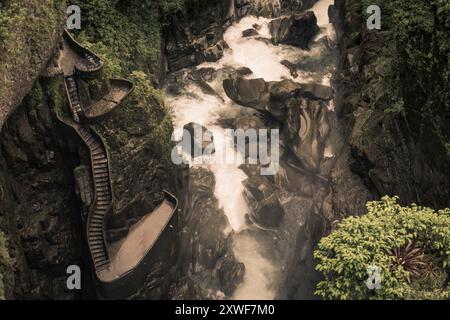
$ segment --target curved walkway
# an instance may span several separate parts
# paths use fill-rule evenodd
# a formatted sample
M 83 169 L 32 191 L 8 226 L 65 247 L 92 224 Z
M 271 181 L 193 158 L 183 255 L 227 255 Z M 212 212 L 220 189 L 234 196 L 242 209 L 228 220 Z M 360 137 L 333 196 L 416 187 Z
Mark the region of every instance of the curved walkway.
M 59 120 L 73 129 L 89 149 L 94 189 L 94 201 L 90 208 L 86 228 L 86 235 L 96 275 L 106 290 L 106 296 L 112 296 L 108 292 L 108 284 L 111 284 L 111 292 L 123 296 L 137 288 L 131 288 L 142 283 L 132 280 L 133 273 L 141 273 L 138 267 L 145 264 L 145 260 L 173 217 L 178 205 L 178 201 L 175 196 L 165 191 L 165 200 L 152 212 L 145 216 L 131 228 L 127 236 L 117 243 L 110 246 L 107 242 L 105 234 L 108 215 L 113 211 L 113 197 L 107 148 L 99 136 L 89 125 L 82 124 L 83 119 L 95 118 L 110 112 L 118 106 L 133 90 L 133 84 L 127 80 L 117 79 L 111 79 L 111 91 L 99 101 L 84 110 L 81 101 L 75 77 L 77 72 L 94 72 L 99 70 L 103 64 L 93 53 L 80 46 L 66 31 L 60 49 L 59 66 L 63 70 L 67 97 L 72 115 L 72 119 L 57 112 Z M 137 278 L 142 278 L 142 274 L 138 274 Z
M 86 118 L 91 119 L 95 119 L 107 114 L 112 111 L 120 105 L 127 96 L 129 96 L 134 89 L 134 85 L 130 81 L 123 79 L 110 79 L 110 83 L 111 87 L 109 92 L 103 97 L 98 101 L 94 103 L 86 109 L 85 114 Z

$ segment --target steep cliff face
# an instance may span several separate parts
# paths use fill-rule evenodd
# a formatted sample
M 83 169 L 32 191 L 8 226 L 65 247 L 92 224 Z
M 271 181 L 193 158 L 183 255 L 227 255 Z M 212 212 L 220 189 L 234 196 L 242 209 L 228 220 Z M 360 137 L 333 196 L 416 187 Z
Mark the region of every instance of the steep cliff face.
M 76 206 L 73 205 L 71 177 L 62 165 L 64 161 L 60 148 L 68 147 L 59 143 L 56 123 L 52 118 L 42 86 L 38 83 L 26 100 L 22 103 L 23 98 L 31 91 L 37 78 L 52 57 L 65 23 L 65 1 L 1 1 L 0 6 L 0 117 L 1 143 L 0 158 L 0 228 L 2 235 L 0 270 L 3 279 L 0 291 L 4 289 L 4 298 L 21 298 L 54 297 L 63 298 L 74 295 L 65 292 L 64 285 L 65 266 L 80 260 L 80 242 L 73 231 L 77 228 L 73 213 Z
M 448 111 L 450 107 L 448 100 L 448 57 L 448 16 L 444 7 L 437 14 L 429 3 L 419 1 L 417 7 L 402 1 L 381 3 L 383 13 L 382 30 L 367 31 L 363 5 L 367 4 L 356 1 L 335 1 L 337 11 L 330 11 L 340 36 L 341 64 L 341 72 L 337 79 L 339 96 L 337 104 L 338 112 L 346 123 L 348 141 L 351 145 L 354 161 L 353 170 L 361 176 L 369 188 L 379 195 L 398 195 L 403 203 L 416 202 L 438 208 L 449 206 L 450 172 L 448 149 Z M 414 23 L 409 26 L 395 20 L 401 14 L 407 14 Z M 430 45 L 423 44 L 423 34 L 429 34 Z M 410 50 L 408 55 L 402 50 Z M 418 13 L 415 8 L 422 8 Z M 419 69 L 423 70 L 415 75 Z
M 27 25 L 19 25 L 18 34 L 22 34 L 28 45 L 36 41 L 35 49 L 48 46 L 48 51 L 18 50 L 19 54 L 29 55 L 31 62 L 40 60 L 33 77 L 42 74 L 37 82 L 27 76 L 29 83 L 15 82 L 4 97 L 26 95 L 25 99 L 9 117 L 2 129 L 0 160 L 0 225 L 1 229 L 0 254 L 0 295 L 9 299 L 30 298 L 51 299 L 96 298 L 91 275 L 91 263 L 84 239 L 83 212 L 77 178 L 90 163 L 86 147 L 72 131 L 57 120 L 55 112 L 68 111 L 63 79 L 59 78 L 47 78 L 51 72 L 41 72 L 47 61 L 54 59 L 53 49 L 61 38 L 62 25 L 49 27 L 54 44 L 49 45 L 50 39 L 40 39 L 41 31 L 32 34 Z M 93 125 L 106 143 L 110 155 L 115 205 L 107 232 L 109 240 L 115 241 L 127 234 L 131 225 L 150 212 L 162 201 L 164 188 L 177 194 L 178 173 L 170 160 L 172 126 L 170 118 L 156 86 L 159 76 L 160 49 L 159 42 L 160 25 L 158 15 L 160 3 L 148 2 L 147 12 L 135 3 L 128 4 L 118 3 L 112 7 L 108 4 L 77 1 L 85 15 L 83 32 L 77 36 L 85 44 L 95 43 L 93 49 L 100 54 L 106 63 L 103 72 L 94 77 L 80 79 L 79 84 L 84 104 L 96 99 L 109 88 L 107 80 L 111 75 L 128 77 L 135 83 L 135 90 L 124 105 L 109 116 Z M 134 298 L 162 298 L 167 296 L 177 255 L 177 227 L 175 219 L 170 228 L 171 232 L 164 233 L 162 244 L 157 246 L 162 253 L 156 259 L 147 282 L 142 284 L 143 289 Z M 66 287 L 66 268 L 73 263 L 83 268 L 82 292 L 69 292 Z M 31 2 L 17 4 L 17 12 L 26 12 L 26 17 L 33 17 L 33 13 L 43 9 L 51 19 L 59 7 L 40 5 L 39 9 L 31 7 Z M 1 73 L 2 80 L 24 72 L 22 67 L 29 64 L 24 62 L 22 66 L 8 65 Z M 4 51 L 1 62 L 13 61 L 14 55 L 11 51 Z M 142 39 L 129 45 L 130 34 L 134 32 L 133 36 Z M 109 29 L 111 23 L 119 23 L 121 28 Z M 18 13 L 14 11 L 10 13 L 15 20 Z M 123 57 L 124 47 L 129 50 Z
M 239 20 L 249 14 L 260 16 L 271 17 L 279 16 L 280 14 L 304 10 L 309 8 L 318 0 L 307 0 L 303 1 L 293 0 L 286 0 L 282 1 L 276 0 L 220 0 L 208 1 L 185 1 L 185 7 L 183 11 L 179 12 L 175 15 L 168 17 L 168 26 L 163 30 L 166 58 L 167 56 L 166 70 L 172 72 L 180 69 L 197 65 L 206 61 L 210 62 L 214 62 L 223 57 L 223 52 L 228 46 L 223 39 L 223 33 L 227 27 L 234 22 Z
M 5 0 L 0 3 L 0 103 L 0 128 L 2 128 L 5 121 L 31 89 L 35 80 L 43 70 L 51 57 L 61 33 L 65 22 L 65 1 L 61 0 L 51 1 L 31 1 L 25 0 L 13 1 Z
M 72 171 L 78 159 L 75 146 L 67 141 L 52 113 L 52 100 L 51 95 L 54 81 L 38 81 L 28 96 L 7 121 L 1 133 L 0 169 L 2 197 L 0 204 L 0 225 L 6 236 L 10 260 L 4 274 L 5 290 L 5 297 L 9 299 L 32 298 L 40 299 L 51 298 L 65 299 L 78 297 L 78 293 L 68 292 L 65 283 L 67 266 L 74 264 L 86 266 L 82 258 L 83 244 L 78 203 L 76 198 Z
M 191 169 L 186 177 L 186 186 L 183 198 L 184 207 L 180 222 L 179 254 L 177 264 L 177 281 L 171 286 L 170 297 L 174 299 L 217 299 L 230 298 L 238 285 L 243 280 L 245 266 L 241 263 L 237 262 L 232 247 L 232 234 L 223 232 L 228 226 L 227 218 L 219 207 L 217 199 L 214 195 L 214 177 L 212 173 L 204 169 Z

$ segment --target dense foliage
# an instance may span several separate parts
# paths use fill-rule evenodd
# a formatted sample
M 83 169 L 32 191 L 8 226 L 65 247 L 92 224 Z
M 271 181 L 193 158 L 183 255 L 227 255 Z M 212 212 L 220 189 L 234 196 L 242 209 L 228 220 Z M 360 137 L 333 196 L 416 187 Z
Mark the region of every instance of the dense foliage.
M 1 300 L 5 299 L 4 292 L 4 287 L 3 274 L 5 274 L 5 271 L 7 267 L 8 267 L 10 263 L 10 259 L 7 247 L 6 239 L 3 233 L 0 230 L 0 300 Z
M 429 141 L 429 150 L 442 150 L 445 162 L 450 158 L 450 22 L 450 0 L 381 0 L 376 3 L 381 9 L 384 53 L 375 58 L 373 65 L 383 67 L 384 91 L 389 103 L 384 100 L 374 106 L 383 108 L 387 112 L 397 113 L 406 118 L 413 137 Z M 371 0 L 357 1 L 350 0 L 346 2 L 346 10 L 353 16 L 361 16 L 361 31 L 354 39 L 371 39 L 370 34 L 380 34 L 380 30 L 369 30 L 365 27 L 366 7 L 375 4 Z M 446 151 L 448 157 L 445 159 Z
M 104 82 L 102 79 L 113 77 L 121 77 L 128 78 L 134 82 L 135 90 L 130 100 L 105 123 L 106 128 L 99 126 L 101 132 L 116 128 L 116 139 L 108 139 L 109 146 L 118 148 L 126 143 L 128 136 L 127 132 L 129 127 L 149 128 L 154 148 L 160 149 L 162 156 L 170 153 L 171 119 L 168 111 L 164 106 L 161 92 L 157 89 L 161 75 L 161 46 L 160 33 L 165 16 L 179 11 L 183 8 L 184 0 L 167 0 L 163 1 L 149 0 L 144 1 L 74 0 L 70 3 L 79 5 L 81 9 L 81 31 L 76 33 L 79 40 L 85 45 L 101 56 L 105 64 L 105 71 L 102 78 L 90 81 L 89 88 L 85 90 L 95 96 L 94 92 L 98 92 Z
M 368 213 L 363 216 L 346 218 L 340 223 L 338 228 L 329 235 L 321 240 L 315 254 L 318 263 L 316 269 L 323 274 L 325 279 L 318 284 L 316 295 L 326 299 L 437 299 L 449 297 L 448 276 L 448 269 L 450 265 L 450 208 L 436 212 L 431 209 L 417 206 L 403 207 L 397 203 L 398 199 L 385 196 L 381 201 L 369 202 L 367 206 Z M 376 290 L 370 290 L 366 285 L 366 281 L 369 277 L 367 269 L 370 265 L 381 268 L 381 287 Z M 404 260 L 411 259 L 406 263 L 398 263 L 402 254 Z M 412 266 L 417 273 L 413 272 Z
M 149 0 L 144 1 L 98 0 L 72 0 L 71 4 L 79 5 L 81 9 L 81 31 L 77 36 L 94 51 L 108 60 L 110 72 L 125 76 L 136 70 L 140 70 L 152 76 L 156 82 L 160 71 L 160 54 L 161 50 L 160 31 L 164 16 L 181 9 L 183 4 L 182 0 L 167 0 L 163 1 Z

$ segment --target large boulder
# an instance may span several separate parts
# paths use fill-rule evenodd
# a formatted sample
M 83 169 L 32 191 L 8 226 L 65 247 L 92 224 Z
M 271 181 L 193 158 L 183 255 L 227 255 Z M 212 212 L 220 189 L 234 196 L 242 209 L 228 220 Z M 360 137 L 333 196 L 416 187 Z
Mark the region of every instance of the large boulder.
M 253 28 L 248 28 L 250 29 L 247 29 L 242 32 L 242 36 L 245 37 L 250 37 L 259 35 L 259 34 L 257 30 Z
M 311 8 L 318 0 L 300 0 L 302 1 L 296 0 L 280 0 L 281 8 L 283 12 L 300 12 Z
M 267 110 L 277 119 L 282 122 L 284 122 L 286 115 L 286 108 L 288 105 L 288 100 L 297 97 L 302 97 L 314 100 L 319 100 L 328 101 L 332 99 L 334 95 L 333 89 L 330 87 L 317 84 L 308 84 L 298 83 L 291 80 L 281 80 L 283 81 L 269 83 L 269 95 L 270 97 Z
M 249 218 L 253 223 L 265 228 L 275 228 L 279 227 L 285 213 L 280 203 L 276 190 L 273 185 L 268 179 L 260 176 L 254 176 L 244 181 L 245 190 L 244 194 L 251 211 Z
M 318 84 L 312 84 L 298 83 L 291 80 L 285 80 L 274 82 L 266 82 L 262 79 L 246 79 L 238 76 L 224 80 L 223 85 L 225 91 L 229 98 L 240 105 L 254 108 L 259 111 L 267 111 L 280 122 L 284 122 L 286 115 L 286 109 L 288 102 L 291 98 L 300 97 L 306 98 L 312 100 L 330 101 L 334 96 L 333 88 Z
M 320 172 L 320 164 L 324 154 L 325 146 L 325 142 L 329 134 L 331 129 L 327 111 L 327 107 L 323 101 L 318 101 L 305 98 L 295 98 L 290 100 L 287 107 L 287 111 L 284 129 L 285 136 L 288 147 L 307 170 L 314 172 Z
M 251 107 L 261 111 L 265 110 L 269 97 L 267 83 L 262 79 L 246 79 L 239 77 L 235 78 L 231 78 L 223 80 L 223 86 L 226 93 L 228 97 L 237 103 L 244 106 Z
M 269 29 L 272 36 L 272 40 L 275 45 L 282 44 L 286 44 L 299 47 L 303 49 L 307 49 L 309 43 L 313 37 L 319 30 L 317 23 L 317 19 L 315 15 L 312 11 L 308 11 L 301 14 L 293 14 L 295 15 L 281 17 L 273 20 L 269 23 Z
M 211 154 L 215 151 L 213 147 L 211 150 L 211 146 L 213 142 L 213 136 L 212 132 L 205 127 L 198 123 L 192 122 L 184 126 L 185 134 L 183 134 L 183 141 L 188 144 L 186 147 L 190 144 L 190 152 L 192 158 L 199 157 L 206 153 L 210 153 Z
M 217 1 L 203 1 L 186 3 L 183 14 L 171 15 L 165 18 L 170 22 L 163 29 L 163 34 L 165 49 L 165 53 L 168 71 L 175 71 L 198 65 L 206 61 L 210 62 L 214 62 L 220 59 L 223 55 L 223 50 L 228 47 L 223 40 L 223 32 L 235 18 L 235 9 L 234 0 L 219 0 Z

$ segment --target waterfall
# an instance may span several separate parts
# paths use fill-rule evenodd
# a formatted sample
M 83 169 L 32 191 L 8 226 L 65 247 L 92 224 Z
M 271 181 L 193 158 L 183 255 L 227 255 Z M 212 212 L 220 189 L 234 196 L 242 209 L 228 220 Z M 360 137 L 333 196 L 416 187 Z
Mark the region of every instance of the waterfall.
M 223 165 L 211 164 L 203 165 L 213 172 L 215 179 L 215 195 L 229 222 L 230 227 L 222 232 L 236 231 L 233 238 L 234 251 L 236 258 L 245 265 L 245 274 L 244 279 L 235 292 L 234 299 L 273 299 L 277 296 L 276 287 L 273 283 L 274 275 L 281 272 L 281 268 L 275 260 L 262 253 L 263 249 L 260 243 L 250 234 L 246 232 L 245 215 L 250 212 L 243 194 L 244 188 L 243 183 L 247 176 L 237 165 Z M 309 52 L 291 46 L 271 44 L 268 25 L 271 19 L 248 16 L 228 28 L 223 37 L 231 49 L 226 50 L 223 58 L 214 63 L 204 63 L 197 68 L 212 68 L 219 70 L 228 67 L 249 67 L 253 72 L 252 78 L 262 78 L 267 81 L 279 81 L 283 79 L 289 79 L 299 82 L 306 82 L 313 81 L 314 75 L 307 73 L 301 73 L 298 78 L 293 78 L 290 71 L 279 62 L 283 60 L 298 61 L 302 56 L 311 57 L 320 53 L 320 47 L 313 46 Z M 218 79 L 207 83 L 216 91 L 219 96 L 205 94 L 196 85 L 190 85 L 181 95 L 175 96 L 167 95 L 166 100 L 167 105 L 172 108 L 175 128 L 180 130 L 185 125 L 191 122 L 199 123 L 206 127 L 215 134 L 215 144 L 221 142 L 216 140 L 224 130 L 217 122 L 221 117 L 228 118 L 235 116 L 241 112 L 243 108 L 233 103 L 225 94 L 222 87 L 222 79 Z M 312 9 L 316 14 L 321 31 L 316 39 L 326 36 L 332 37 L 332 27 L 328 21 L 328 7 L 334 0 L 320 0 Z M 244 38 L 241 32 L 252 27 L 257 24 L 259 36 Z M 325 76 L 320 79 L 325 84 L 329 83 L 330 76 Z M 331 150 L 327 149 L 327 156 L 332 157 Z M 233 148 L 230 153 L 236 152 Z

